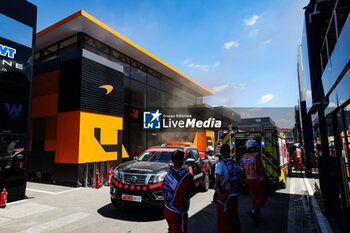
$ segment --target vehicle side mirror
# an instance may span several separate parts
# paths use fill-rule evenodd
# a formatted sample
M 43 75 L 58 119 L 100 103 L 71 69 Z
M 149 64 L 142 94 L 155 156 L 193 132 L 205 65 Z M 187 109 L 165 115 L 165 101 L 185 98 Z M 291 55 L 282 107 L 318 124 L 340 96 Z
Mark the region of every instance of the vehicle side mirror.
M 195 163 L 195 159 L 191 158 L 187 158 L 189 159 L 186 159 L 185 164 L 194 164 Z

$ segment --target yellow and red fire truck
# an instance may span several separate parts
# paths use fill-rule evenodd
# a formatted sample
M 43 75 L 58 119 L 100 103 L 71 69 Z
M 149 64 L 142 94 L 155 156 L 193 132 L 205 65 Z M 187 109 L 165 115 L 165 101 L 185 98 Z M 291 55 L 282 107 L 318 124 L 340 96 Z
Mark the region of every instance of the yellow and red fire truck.
M 286 143 L 285 134 L 281 130 L 276 127 L 267 128 L 262 132 L 244 132 L 222 131 L 218 132 L 218 145 L 229 144 L 231 148 L 231 157 L 237 161 L 240 161 L 245 152 L 245 142 L 249 139 L 253 139 L 257 142 L 260 147 L 260 152 L 262 157 L 262 161 L 266 171 L 269 180 L 269 184 L 273 190 L 277 190 L 279 188 L 285 188 L 287 183 L 288 167 L 288 153 Z

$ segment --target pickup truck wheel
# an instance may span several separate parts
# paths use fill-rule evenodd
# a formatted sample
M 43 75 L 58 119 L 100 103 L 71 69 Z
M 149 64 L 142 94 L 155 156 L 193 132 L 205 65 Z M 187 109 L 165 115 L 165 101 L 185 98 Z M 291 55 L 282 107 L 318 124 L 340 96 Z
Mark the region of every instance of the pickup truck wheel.
M 204 179 L 202 184 L 200 188 L 200 191 L 204 192 L 208 191 L 210 183 L 209 176 L 209 174 L 207 173 L 204 174 Z

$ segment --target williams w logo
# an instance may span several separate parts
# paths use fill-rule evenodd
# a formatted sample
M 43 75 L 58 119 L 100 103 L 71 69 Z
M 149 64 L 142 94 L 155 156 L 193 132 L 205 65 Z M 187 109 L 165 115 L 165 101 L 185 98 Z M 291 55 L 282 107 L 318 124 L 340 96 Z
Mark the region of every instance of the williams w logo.
M 22 108 L 22 105 L 20 105 L 19 104 L 18 109 L 15 104 L 11 107 L 8 103 L 5 103 L 5 105 L 8 111 L 9 115 L 12 119 L 14 119 L 18 118 Z

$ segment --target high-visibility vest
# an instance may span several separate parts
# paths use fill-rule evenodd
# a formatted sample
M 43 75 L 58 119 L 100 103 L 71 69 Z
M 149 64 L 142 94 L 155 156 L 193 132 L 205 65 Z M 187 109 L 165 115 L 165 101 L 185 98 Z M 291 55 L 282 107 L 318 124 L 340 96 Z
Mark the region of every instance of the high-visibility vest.
M 257 179 L 261 178 L 259 174 L 258 174 L 256 162 L 256 156 L 258 156 L 258 153 L 245 153 L 241 160 L 247 179 Z
M 295 153 L 295 157 L 297 158 L 301 158 L 301 149 L 300 148 L 296 148 Z
M 182 213 L 174 206 L 174 202 L 176 198 L 177 191 L 185 177 L 191 174 L 190 173 L 190 172 L 182 168 L 181 168 L 177 171 L 173 168 L 171 168 L 169 172 L 167 174 L 164 179 L 164 203 L 166 207 L 175 212 Z M 187 206 L 185 213 L 186 212 L 188 211 L 189 203 L 188 201 Z

